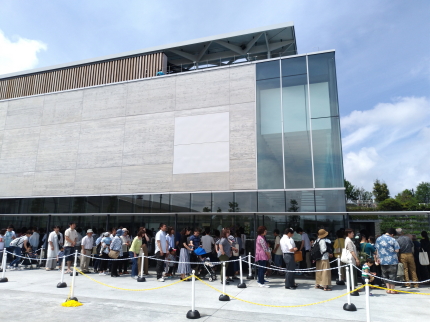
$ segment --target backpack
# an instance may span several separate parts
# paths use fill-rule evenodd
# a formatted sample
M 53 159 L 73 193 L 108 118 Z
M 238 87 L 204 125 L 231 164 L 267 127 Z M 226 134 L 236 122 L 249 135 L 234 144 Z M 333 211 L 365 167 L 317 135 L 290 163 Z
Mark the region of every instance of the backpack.
M 321 260 L 321 259 L 323 255 L 321 252 L 320 246 L 319 244 L 320 240 L 317 241 L 319 242 L 315 242 L 310 251 L 310 256 L 312 260 L 312 261 L 316 261 Z
M 370 256 L 365 252 L 365 248 L 367 244 L 368 243 L 363 243 L 360 245 L 360 249 L 359 256 L 360 264 L 363 265 Z

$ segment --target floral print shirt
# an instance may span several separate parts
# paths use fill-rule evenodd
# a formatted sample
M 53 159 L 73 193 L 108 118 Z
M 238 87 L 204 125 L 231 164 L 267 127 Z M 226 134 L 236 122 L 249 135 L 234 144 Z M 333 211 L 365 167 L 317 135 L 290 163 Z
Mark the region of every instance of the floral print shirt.
M 397 251 L 400 247 L 398 243 L 395 239 L 390 236 L 386 234 L 385 234 L 381 236 L 376 240 L 375 248 L 376 248 L 378 252 L 378 256 L 380 260 L 380 264 L 383 265 L 397 265 L 398 263 L 398 259 L 397 252 L 395 252 L 396 249 Z

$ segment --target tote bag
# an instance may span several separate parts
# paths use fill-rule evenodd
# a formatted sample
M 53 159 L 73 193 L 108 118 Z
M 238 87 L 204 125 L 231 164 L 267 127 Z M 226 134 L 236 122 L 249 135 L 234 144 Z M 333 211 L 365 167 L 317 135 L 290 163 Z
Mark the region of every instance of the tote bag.
M 350 251 L 345 248 L 343 248 L 342 251 L 341 260 L 343 263 L 347 263 L 347 264 L 351 263 L 352 259 L 352 255 Z
M 429 264 L 429 260 L 428 253 L 423 250 L 420 252 L 419 253 L 419 263 L 424 266 L 428 266 Z

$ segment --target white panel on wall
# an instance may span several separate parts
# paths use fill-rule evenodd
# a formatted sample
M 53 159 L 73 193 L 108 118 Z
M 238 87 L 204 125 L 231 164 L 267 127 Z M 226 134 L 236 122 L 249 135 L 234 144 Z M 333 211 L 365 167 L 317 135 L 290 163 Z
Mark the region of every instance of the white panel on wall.
M 173 174 L 197 173 L 218 172 L 229 172 L 229 142 L 214 142 L 212 143 L 207 143 L 183 145 L 176 145 L 174 148 L 174 159 Z
M 181 117 L 175 117 L 175 137 L 174 144 L 176 145 L 215 142 L 229 142 L 229 112 L 222 113 L 218 113 Z
M 229 112 L 208 114 L 180 117 L 175 118 L 174 160 L 173 169 L 173 174 L 199 173 L 218 172 L 229 172 Z

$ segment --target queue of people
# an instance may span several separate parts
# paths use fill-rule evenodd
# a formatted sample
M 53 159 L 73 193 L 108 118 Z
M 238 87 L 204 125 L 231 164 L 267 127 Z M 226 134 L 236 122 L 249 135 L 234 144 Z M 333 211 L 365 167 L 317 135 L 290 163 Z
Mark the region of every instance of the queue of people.
M 185 227 L 177 234 L 173 228 L 161 223 L 157 232 L 149 232 L 141 226 L 133 239 L 126 227 L 114 228 L 107 232 L 88 228 L 84 237 L 76 227 L 76 223 L 71 222 L 68 229 L 63 232 L 59 226 L 54 226 L 52 231 L 47 234 L 32 228 L 18 234 L 15 233 L 13 226 L 0 230 L 0 252 L 4 249 L 16 256 L 8 260 L 10 269 L 18 269 L 22 253 L 30 253 L 38 250 L 45 240 L 47 245 L 47 261 L 44 269 L 50 271 L 60 269 L 63 259 L 67 265 L 66 272 L 70 272 L 76 250 L 80 252 L 80 270 L 84 273 L 95 273 L 117 277 L 128 274 L 135 279 L 141 274 L 148 275 L 149 260 L 146 256 L 142 265 L 142 254 L 148 255 L 153 243 L 157 280 L 161 282 L 177 273 L 183 281 L 192 273 L 192 263 L 205 261 L 226 263 L 220 267 L 221 284 L 225 275 L 227 284 L 235 280 L 239 272 L 238 262 L 230 262 L 246 252 L 242 231 L 225 228 L 211 232 L 208 228 L 202 230 Z M 397 294 L 395 287 L 400 268 L 404 271 L 405 288 L 419 287 L 417 281 L 429 279 L 430 265 L 421 265 L 418 253 L 430 253 L 430 244 L 427 232 L 422 232 L 420 241 L 414 236 L 405 235 L 402 229 L 388 229 L 386 233 L 376 238 L 360 231 L 360 239 L 351 228 L 338 230 L 334 241 L 328 238 L 329 232 L 324 229 L 319 229 L 312 238 L 301 228 L 286 228 L 282 235 L 276 228 L 273 232 L 275 238 L 273 243 L 267 240 L 267 227 L 261 226 L 256 230 L 255 249 L 255 259 L 258 287 L 268 288 L 268 278 L 270 270 L 277 267 L 279 274 L 285 275 L 285 289 L 294 290 L 299 286 L 295 280 L 298 267 L 316 268 L 305 272 L 309 276 L 315 275 L 315 289 L 331 291 L 332 273 L 337 275 L 337 271 L 330 270 L 332 260 L 341 257 L 343 250 L 347 251 L 353 264 L 362 270 L 354 270 L 354 287 L 367 278 L 372 283 L 387 287 L 387 294 Z M 345 281 L 345 272 L 342 268 L 340 279 Z M 131 261 L 131 271 L 128 269 Z M 299 240 L 300 246 L 295 245 Z

